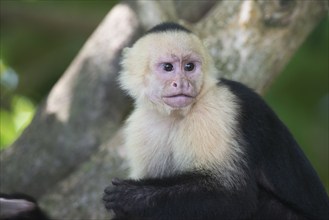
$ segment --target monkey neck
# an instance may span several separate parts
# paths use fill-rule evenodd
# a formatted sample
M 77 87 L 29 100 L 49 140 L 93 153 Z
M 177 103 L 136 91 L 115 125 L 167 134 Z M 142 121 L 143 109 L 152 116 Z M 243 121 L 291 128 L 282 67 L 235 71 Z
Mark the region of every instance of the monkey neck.
M 183 109 L 171 110 L 167 112 L 155 105 L 141 105 L 136 108 L 134 112 L 127 121 L 127 144 L 132 171 L 130 175 L 134 178 L 149 177 L 155 177 L 163 175 L 169 175 L 181 172 L 201 169 L 218 170 L 225 180 L 225 184 L 229 186 L 234 185 L 237 179 L 242 179 L 240 169 L 234 164 L 242 156 L 243 152 L 235 138 L 237 124 L 236 115 L 238 107 L 236 97 L 232 94 L 228 88 L 224 86 L 216 86 L 216 82 L 211 86 L 206 84 L 195 103 L 189 109 L 185 109 L 185 114 Z

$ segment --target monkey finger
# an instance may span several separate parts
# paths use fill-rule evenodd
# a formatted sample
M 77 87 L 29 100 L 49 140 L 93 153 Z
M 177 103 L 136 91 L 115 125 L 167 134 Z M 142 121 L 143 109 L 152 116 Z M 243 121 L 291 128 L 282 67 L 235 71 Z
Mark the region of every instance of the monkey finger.
M 117 204 L 119 203 L 113 202 L 107 202 L 106 204 L 105 202 L 105 207 L 107 210 L 111 210 L 115 213 L 116 217 L 120 216 L 124 216 L 125 214 L 125 212 L 124 211 L 120 205 Z
M 115 207 L 112 209 L 116 216 L 116 218 L 120 219 L 125 217 L 126 215 L 126 214 L 122 208 L 118 207 Z
M 103 199 L 103 201 L 108 202 L 115 201 L 119 199 L 120 198 L 120 194 L 118 193 L 112 193 L 108 194 L 104 194 Z
M 120 199 L 121 197 L 122 199 L 123 193 L 122 195 L 122 190 L 119 190 L 111 188 L 110 189 L 106 189 L 104 194 L 103 197 L 103 201 L 116 201 Z
M 108 202 L 111 201 L 111 196 L 110 196 L 106 194 L 104 194 L 102 198 L 102 199 L 104 202 Z
M 112 181 L 111 181 L 114 186 L 115 186 L 119 185 L 123 183 L 123 180 L 122 180 L 118 178 L 113 178 Z
M 112 209 L 113 210 L 118 208 L 118 207 L 115 202 L 106 202 L 105 205 L 106 209 L 111 210 Z
M 109 186 L 104 189 L 104 193 L 106 194 L 110 194 L 115 192 L 116 190 L 117 192 L 116 187 L 116 186 L 111 185 Z

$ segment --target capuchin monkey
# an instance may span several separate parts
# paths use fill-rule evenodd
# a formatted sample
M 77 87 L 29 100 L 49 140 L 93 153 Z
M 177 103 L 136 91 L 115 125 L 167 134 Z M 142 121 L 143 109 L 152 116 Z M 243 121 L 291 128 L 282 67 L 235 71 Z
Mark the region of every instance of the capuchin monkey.
M 114 212 L 114 219 L 183 220 L 248 220 L 329 220 L 329 200 L 326 192 L 313 168 L 286 127 L 258 94 L 240 83 L 224 79 L 216 79 L 217 71 L 209 54 L 198 37 L 186 28 L 174 23 L 163 23 L 150 30 L 130 48 L 125 50 L 122 63 L 123 69 L 119 79 L 120 85 L 135 101 L 135 109 L 127 120 L 125 130 L 125 143 L 131 170 L 130 179 L 123 180 L 117 179 L 112 180 L 112 184 L 106 188 L 103 198 L 106 209 Z
M 50 220 L 45 212 L 42 211 L 38 205 L 35 199 L 25 194 L 8 194 L 0 193 L 0 219 L 3 220 Z

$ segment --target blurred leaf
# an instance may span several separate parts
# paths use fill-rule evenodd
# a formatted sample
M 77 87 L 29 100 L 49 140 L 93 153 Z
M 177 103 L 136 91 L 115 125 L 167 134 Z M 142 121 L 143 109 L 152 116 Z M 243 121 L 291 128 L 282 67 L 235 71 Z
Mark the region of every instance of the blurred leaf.
M 20 134 L 23 130 L 31 121 L 33 117 L 35 111 L 35 107 L 33 103 L 28 99 L 24 97 L 20 97 L 16 96 L 13 100 L 13 116 L 15 125 L 15 129 L 18 134 Z
M 0 135 L 1 140 L 0 143 L 0 149 L 3 149 L 9 146 L 12 142 L 16 140 L 16 139 L 28 125 L 31 121 L 33 117 L 35 110 L 35 106 L 28 98 L 20 96 L 14 96 L 12 100 L 12 112 L 2 109 L 1 108 L 0 120 L 1 118 Z
M 12 143 L 16 136 L 15 126 L 11 113 L 5 110 L 1 109 L 0 112 L 0 150 L 4 149 L 7 146 Z

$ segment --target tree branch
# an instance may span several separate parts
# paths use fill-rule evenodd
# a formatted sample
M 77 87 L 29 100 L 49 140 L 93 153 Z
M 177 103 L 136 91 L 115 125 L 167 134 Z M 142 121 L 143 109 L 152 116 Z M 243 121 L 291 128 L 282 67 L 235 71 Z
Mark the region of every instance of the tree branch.
M 1 153 L 1 192 L 23 191 L 38 197 L 52 187 L 60 180 L 68 175 L 91 156 L 97 150 L 101 144 L 112 136 L 130 109 L 129 100 L 117 87 L 116 78 L 119 71 L 119 59 L 122 49 L 135 39 L 138 28 L 138 21 L 131 10 L 126 6 L 120 5 L 114 8 L 87 42 L 62 77 L 54 87 L 44 103 L 39 108 L 31 124 L 14 144 L 7 150 Z

